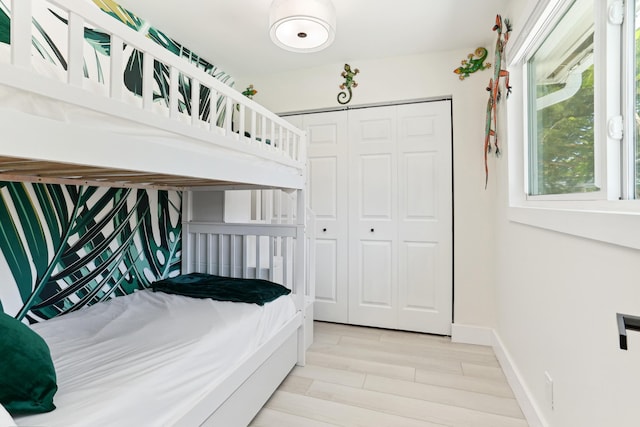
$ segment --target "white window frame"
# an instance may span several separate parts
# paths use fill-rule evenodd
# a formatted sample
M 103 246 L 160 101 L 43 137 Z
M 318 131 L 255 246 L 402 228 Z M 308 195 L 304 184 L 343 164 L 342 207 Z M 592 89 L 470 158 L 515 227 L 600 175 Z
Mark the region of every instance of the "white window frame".
M 610 135 L 607 124 L 612 117 L 620 115 L 623 101 L 626 109 L 634 103 L 634 99 L 622 98 L 622 80 L 632 78 L 628 72 L 621 79 L 620 59 L 621 27 L 601 19 L 596 19 L 594 45 L 596 50 L 594 58 L 595 110 L 594 135 L 596 139 L 596 179 L 601 191 L 590 193 L 535 196 L 529 196 L 529 178 L 527 108 L 527 61 L 571 4 L 574 0 L 540 0 L 509 50 L 511 79 L 521 82 L 523 90 L 514 92 L 509 102 L 508 122 L 510 141 L 508 152 L 509 172 L 509 200 L 508 217 L 511 221 L 632 248 L 640 249 L 640 200 L 620 200 L 621 196 L 627 198 L 633 189 L 629 182 L 621 183 L 622 172 L 631 166 L 631 152 L 622 150 L 623 145 L 632 149 L 632 141 L 626 144 Z M 593 0 L 596 16 L 607 16 L 617 0 Z M 635 16 L 633 1 L 627 0 L 626 17 Z M 625 119 L 624 134 L 633 135 L 633 122 Z M 634 47 L 624 46 L 628 53 Z M 635 21 L 629 25 L 635 27 Z
M 605 153 L 602 147 L 602 117 L 605 112 L 600 106 L 602 98 L 602 88 L 597 84 L 602 67 L 602 58 L 596 54 L 603 51 L 599 45 L 599 28 L 594 28 L 594 45 L 595 53 L 592 58 L 594 66 L 594 176 L 594 184 L 600 189 L 596 191 L 574 193 L 529 195 L 532 186 L 531 177 L 536 171 L 529 169 L 532 163 L 531 158 L 534 154 L 531 142 L 532 134 L 529 128 L 527 135 L 527 159 L 525 181 L 527 199 L 532 201 L 541 200 L 601 200 L 607 197 L 605 169 L 602 163 Z M 529 107 L 535 105 L 537 100 L 528 97 L 532 90 L 530 86 L 534 84 L 529 75 L 529 62 L 534 55 L 555 29 L 568 10 L 576 0 L 559 2 L 555 12 L 540 30 L 540 34 L 535 43 L 529 46 L 523 60 L 523 71 L 524 75 L 523 88 L 526 92 L 525 116 L 528 122 L 530 118 L 536 115 L 536 111 L 529 111 Z M 567 30 L 560 25 L 559 30 Z M 594 15 L 598 12 L 594 6 Z M 591 0 L 581 0 L 587 2 Z
M 636 3 L 640 3 L 640 0 L 625 0 L 624 13 L 625 11 L 625 20 L 622 31 L 622 46 L 623 58 L 621 74 L 622 83 L 625 89 L 623 90 L 621 102 L 624 120 L 624 126 L 623 131 L 625 135 L 634 135 L 636 131 L 634 124 L 635 117 L 624 117 L 624 112 L 635 111 L 636 94 L 635 93 L 635 43 L 628 42 L 635 39 L 635 20 L 627 19 L 635 16 Z M 621 183 L 621 193 L 622 199 L 632 199 L 636 191 L 635 178 L 635 155 L 633 143 L 629 143 L 623 149 L 621 155 L 622 159 L 621 168 L 623 175 L 627 179 Z

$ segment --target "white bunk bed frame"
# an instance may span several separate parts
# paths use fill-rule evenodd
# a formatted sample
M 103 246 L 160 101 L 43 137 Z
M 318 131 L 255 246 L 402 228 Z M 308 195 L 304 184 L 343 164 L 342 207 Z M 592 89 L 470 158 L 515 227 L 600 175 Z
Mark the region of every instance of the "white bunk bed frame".
M 163 137 L 143 137 L 105 130 L 98 132 L 93 127 L 77 123 L 70 127 L 68 123 L 31 113 L 1 107 L 0 122 L 4 137 L 0 140 L 0 179 L 9 179 L 15 176 L 39 181 L 42 177 L 54 177 L 62 180 L 68 177 L 100 185 L 110 183 L 122 186 L 157 186 L 161 188 L 178 188 L 236 183 L 252 184 L 264 187 L 300 189 L 304 188 L 306 153 L 303 132 L 222 82 L 99 10 L 87 0 L 45 0 L 68 14 L 68 42 L 66 82 L 38 73 L 32 65 L 32 0 L 13 0 L 10 13 L 11 25 L 10 61 L 0 62 L 0 85 L 40 97 L 104 114 L 130 124 L 134 123 L 166 133 Z M 84 25 L 99 29 L 111 36 L 110 74 L 104 93 L 98 94 L 88 89 L 83 72 Z M 123 43 L 143 52 L 143 84 L 141 102 L 137 105 L 126 102 L 123 74 Z M 170 85 L 168 117 L 155 109 L 153 99 L 153 72 L 154 60 L 170 68 Z M 186 116 L 178 110 L 180 78 L 192 79 L 191 116 Z M 201 86 L 211 90 L 211 113 L 206 124 L 198 116 Z M 222 127 L 215 124 L 218 114 L 215 99 L 223 97 L 222 103 L 227 113 Z M 135 153 L 139 155 L 123 157 L 121 153 Z M 26 164 L 15 159 L 30 159 Z
M 205 399 L 177 425 L 228 426 L 246 426 L 268 399 L 295 364 L 304 365 L 306 350 L 313 342 L 313 299 L 315 283 L 313 267 L 307 268 L 314 256 L 314 234 L 305 234 L 305 217 L 307 229 L 314 230 L 315 217 L 311 211 L 305 209 L 304 200 L 298 197 L 294 214 L 291 210 L 286 216 L 290 223 L 260 224 L 236 224 L 192 221 L 192 198 L 196 192 L 189 192 L 183 202 L 183 249 L 182 272 L 200 272 L 234 277 L 257 278 L 276 281 L 291 289 L 298 311 L 295 317 L 285 324 L 275 338 L 267 342 L 237 370 L 231 373 L 211 396 Z M 256 256 L 251 263 L 247 259 L 250 251 Z M 306 260 L 294 264 L 290 262 L 291 254 L 295 260 Z M 281 265 L 276 266 L 276 259 L 282 259 Z M 261 262 L 262 257 L 266 258 L 266 263 Z M 210 408 L 217 408 L 212 414 Z
M 86 0 L 46 0 L 68 14 L 68 68 L 64 82 L 39 73 L 32 67 L 32 0 L 13 0 L 11 4 L 11 30 L 10 61 L 0 61 L 0 89 L 27 94 L 45 102 L 55 101 L 78 110 L 88 110 L 154 131 L 150 136 L 106 129 L 97 132 L 93 126 L 78 122 L 68 122 L 35 112 L 19 110 L 0 102 L 0 180 L 183 190 L 183 273 L 194 271 L 219 272 L 213 264 L 246 265 L 245 255 L 237 257 L 237 247 L 222 242 L 255 236 L 256 269 L 241 268 L 242 276 L 261 275 L 260 258 L 266 249 L 260 249 L 261 235 L 269 241 L 267 279 L 274 276 L 274 250 L 283 255 L 282 279 L 292 290 L 298 311 L 295 317 L 238 369 L 230 373 L 218 388 L 186 415 L 179 425 L 240 426 L 247 425 L 294 365 L 304 363 L 304 353 L 312 338 L 313 271 L 305 265 L 314 258 L 312 236 L 305 233 L 305 222 L 313 218 L 305 209 L 304 191 L 306 158 L 304 133 L 287 122 L 213 77 L 100 11 Z M 277 188 L 296 195 L 295 213 L 287 224 L 240 225 L 190 221 L 190 203 L 195 190 L 225 190 L 234 188 Z M 83 73 L 83 49 L 85 24 L 111 35 L 110 78 L 102 95 L 88 90 Z M 124 102 L 122 43 L 144 52 L 141 105 Z M 171 68 L 168 118 L 153 108 L 153 59 Z M 192 81 L 192 116 L 185 118 L 178 110 L 178 82 L 182 75 Z M 210 120 L 205 124 L 198 116 L 200 87 L 210 88 L 212 95 Z M 199 248 L 202 241 L 219 242 L 216 258 L 203 255 Z M 216 124 L 217 114 L 215 99 L 223 97 L 227 115 L 221 127 Z M 195 263 L 195 259 L 205 259 L 205 265 Z

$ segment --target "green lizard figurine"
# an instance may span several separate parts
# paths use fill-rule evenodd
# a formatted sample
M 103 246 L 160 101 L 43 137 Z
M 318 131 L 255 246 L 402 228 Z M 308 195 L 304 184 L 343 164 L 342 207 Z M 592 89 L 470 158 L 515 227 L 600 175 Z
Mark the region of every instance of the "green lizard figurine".
M 250 84 L 242 93 L 242 94 L 250 99 L 253 99 L 253 97 L 256 93 L 257 95 L 257 90 L 255 90 L 253 84 Z
M 491 63 L 483 63 L 487 58 L 488 54 L 488 50 L 483 47 L 479 47 L 474 51 L 476 52 L 468 54 L 468 58 L 461 61 L 462 65 L 454 70 L 454 73 L 459 75 L 459 79 L 463 80 L 471 74 L 477 71 L 486 69 L 491 67 Z M 475 53 L 476 58 L 473 57 Z
M 353 79 L 355 75 L 359 73 L 359 69 L 356 68 L 352 71 L 349 64 L 344 64 L 344 70 L 340 75 L 345 78 L 345 82 L 339 86 L 342 91 L 338 94 L 337 99 L 339 103 L 343 105 L 349 103 L 352 97 L 352 88 L 357 87 L 357 83 Z M 347 92 L 343 92 L 346 88 Z
M 255 90 L 253 84 L 250 84 L 241 94 L 245 96 L 250 99 L 253 99 L 253 96 L 257 94 L 257 90 Z M 240 105 L 236 103 L 235 107 L 238 112 L 240 109 Z

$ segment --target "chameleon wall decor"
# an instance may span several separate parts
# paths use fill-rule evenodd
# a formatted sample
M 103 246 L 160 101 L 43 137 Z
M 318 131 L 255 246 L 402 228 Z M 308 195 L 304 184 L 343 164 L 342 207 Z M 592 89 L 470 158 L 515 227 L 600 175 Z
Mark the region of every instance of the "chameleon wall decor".
M 348 103 L 352 98 L 352 88 L 354 88 L 358 85 L 353 78 L 359 73 L 359 68 L 352 70 L 350 64 L 344 64 L 344 71 L 342 71 L 341 76 L 346 80 L 339 86 L 342 91 L 338 94 L 337 99 L 338 103 L 343 105 Z
M 474 52 L 468 54 L 467 59 L 463 59 L 461 62 L 461 66 L 453 70 L 454 73 L 459 75 L 459 79 L 463 80 L 468 77 L 473 73 L 490 68 L 492 63 L 485 63 L 488 56 L 488 50 L 483 47 L 478 47 Z
M 505 82 L 504 87 L 506 90 L 506 98 L 511 92 L 512 88 L 509 82 L 509 72 L 502 68 L 502 61 L 506 44 L 507 44 L 512 27 L 509 19 L 503 19 L 498 13 L 493 30 L 497 32 L 497 39 L 495 49 L 494 71 L 493 76 L 489 81 L 489 85 L 486 89 L 489 93 L 489 98 L 487 103 L 486 114 L 484 152 L 485 182 L 485 188 L 487 187 L 488 179 L 488 155 L 493 151 L 496 156 L 500 156 L 501 152 L 498 141 L 497 120 L 497 105 L 501 99 L 502 95 L 502 89 L 500 85 L 500 79 L 504 78 Z

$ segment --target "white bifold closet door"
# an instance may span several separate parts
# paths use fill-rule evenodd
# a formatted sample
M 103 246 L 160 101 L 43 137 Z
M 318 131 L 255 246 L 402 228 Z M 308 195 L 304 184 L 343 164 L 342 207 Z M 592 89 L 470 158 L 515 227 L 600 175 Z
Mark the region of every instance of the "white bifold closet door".
M 309 191 L 310 203 L 318 218 L 315 319 L 328 321 L 450 335 L 452 316 L 452 185 L 451 112 L 450 101 L 438 101 L 302 115 L 303 127 L 308 130 L 310 175 Z
M 294 124 L 306 130 L 308 142 L 308 178 L 307 199 L 310 207 L 316 215 L 316 301 L 314 305 L 314 319 L 323 320 L 344 323 L 348 323 L 348 293 L 349 289 L 348 276 L 348 194 L 346 185 L 348 181 L 348 137 L 347 116 L 345 111 L 316 113 L 286 118 Z
M 349 322 L 356 324 L 446 334 L 450 334 L 452 301 L 452 232 L 451 117 L 449 101 L 444 101 L 352 110 L 348 115 L 349 130 Z

